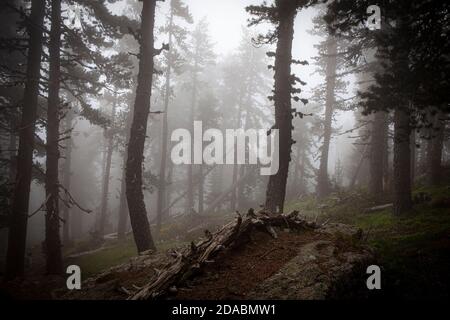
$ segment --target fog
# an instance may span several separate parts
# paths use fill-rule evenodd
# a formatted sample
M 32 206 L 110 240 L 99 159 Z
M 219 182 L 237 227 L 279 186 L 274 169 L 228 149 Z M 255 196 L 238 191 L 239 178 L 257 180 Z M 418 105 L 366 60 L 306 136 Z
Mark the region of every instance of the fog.
M 90 215 L 75 209 L 76 213 L 83 216 L 83 235 L 93 230 L 101 204 L 103 164 L 106 149 L 103 129 L 82 118 L 76 118 L 72 138 L 74 147 L 72 159 L 72 179 L 71 184 L 72 194 L 82 207 L 92 210 Z M 186 0 L 195 24 L 186 27 L 191 31 L 201 19 L 205 18 L 208 26 L 206 31 L 210 38 L 213 50 L 216 56 L 214 65 L 210 66 L 203 76 L 207 78 L 220 74 L 230 57 L 237 52 L 242 42 L 243 30 L 247 29 L 250 35 L 267 32 L 268 26 L 247 27 L 249 17 L 245 10 L 246 6 L 259 3 L 256 1 L 228 0 L 224 1 L 212 0 Z M 320 12 L 315 7 L 300 11 L 295 21 L 295 31 L 293 49 L 293 58 L 310 62 L 305 66 L 293 66 L 293 71 L 306 83 L 302 95 L 309 100 L 316 87 L 325 81 L 324 77 L 315 72 L 317 67 L 311 59 L 318 55 L 317 44 L 324 39 L 310 32 L 314 29 L 313 18 Z M 351 133 L 339 134 L 354 127 L 354 111 L 335 111 L 333 126 L 339 130 L 332 137 L 328 167 L 330 176 L 334 175 L 337 160 L 344 161 L 344 172 L 350 172 L 352 168 L 345 165 L 347 159 L 353 151 L 354 139 L 350 139 Z M 117 214 L 119 203 L 123 164 L 121 147 L 113 151 L 108 199 L 109 223 L 108 229 L 112 232 L 117 221 Z M 157 174 L 160 160 L 158 158 L 160 146 L 159 137 L 162 116 L 155 114 L 149 120 L 150 139 L 147 143 L 145 166 L 152 174 Z M 189 108 L 185 103 L 188 94 L 183 84 L 179 84 L 179 91 L 174 93 L 174 98 L 169 113 L 170 128 L 174 129 L 183 117 L 183 110 Z M 40 212 L 33 215 L 29 221 L 28 245 L 39 246 L 44 236 L 44 214 Z M 45 200 L 43 185 L 33 183 L 31 193 L 30 212 L 37 210 Z M 156 206 L 156 194 L 153 186 L 148 186 L 144 192 L 150 218 L 154 217 Z M 215 187 L 217 193 L 231 185 L 232 166 L 225 165 L 220 169 L 222 176 L 221 185 Z M 168 4 L 158 4 L 157 25 L 164 25 L 168 10 Z M 107 104 L 99 97 L 94 99 L 93 105 L 106 114 L 110 114 L 112 103 Z M 157 91 L 153 95 L 151 108 L 154 111 L 163 109 L 161 93 Z M 128 4 L 120 2 L 110 6 L 110 10 L 115 14 L 129 12 Z M 350 76 L 345 80 L 349 81 L 344 98 L 355 96 L 354 78 Z M 244 42 L 262 52 L 274 50 L 274 46 L 256 47 L 249 36 Z M 220 81 L 217 77 L 208 84 L 213 87 L 215 81 L 218 88 L 209 88 L 215 92 L 216 99 L 220 99 Z M 125 42 L 135 47 L 120 45 L 127 52 L 137 52 L 137 43 L 129 39 Z M 184 167 L 174 168 L 175 180 L 179 180 L 182 186 Z M 118 107 L 123 113 L 131 107 L 133 101 L 127 100 Z M 314 110 L 312 118 L 323 117 L 323 110 L 320 106 Z M 174 215 L 183 214 L 183 200 L 174 209 Z M 157 34 L 156 47 L 167 41 L 167 37 Z M 263 112 L 273 113 L 273 108 L 264 100 Z M 317 168 L 320 160 L 317 156 L 311 156 L 311 163 Z M 308 182 L 309 193 L 315 189 L 314 182 L 311 178 Z M 262 202 L 263 194 L 261 190 L 259 195 L 254 195 L 254 200 Z M 273 115 L 266 119 L 266 130 L 270 127 Z M 175 81 L 182 83 L 184 75 L 179 75 Z M 312 148 L 312 154 L 318 154 L 318 146 Z M 299 111 L 306 110 L 303 106 L 295 105 Z M 343 184 L 348 184 L 349 178 L 345 175 Z M 217 102 L 226 109 L 225 101 Z M 269 76 L 267 89 L 271 86 Z M 267 96 L 271 92 L 266 90 Z M 40 135 L 45 138 L 42 131 Z

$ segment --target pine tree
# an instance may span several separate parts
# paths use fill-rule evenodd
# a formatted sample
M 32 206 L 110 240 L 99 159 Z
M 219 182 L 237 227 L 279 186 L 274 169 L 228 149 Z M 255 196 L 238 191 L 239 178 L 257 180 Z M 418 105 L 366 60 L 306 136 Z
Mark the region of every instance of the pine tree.
M 412 187 L 411 176 L 411 129 L 419 128 L 430 122 L 426 116 L 430 107 L 434 107 L 448 114 L 448 99 L 445 94 L 448 90 L 447 80 L 450 65 L 447 58 L 449 47 L 444 30 L 448 29 L 448 19 L 445 18 L 450 7 L 449 3 L 424 1 L 413 2 L 405 1 L 388 1 L 384 3 L 383 23 L 386 27 L 369 34 L 365 44 L 377 48 L 377 57 L 382 64 L 383 71 L 375 74 L 375 84 L 371 86 L 367 92 L 361 94 L 367 110 L 372 111 L 394 109 L 394 214 L 402 214 L 407 212 L 412 208 L 411 191 Z M 342 1 L 330 3 L 327 19 L 332 29 L 343 34 L 360 34 L 361 27 L 360 22 L 366 18 L 363 8 L 368 8 L 369 1 L 360 0 L 358 1 Z M 436 5 L 430 10 L 431 3 Z
M 27 29 L 29 36 L 29 40 L 27 62 L 27 75 L 24 93 L 23 107 L 20 125 L 18 154 L 17 159 L 17 173 L 14 191 L 9 229 L 7 258 L 6 273 L 6 278 L 11 279 L 17 276 L 23 276 L 24 272 L 24 264 L 30 189 L 30 185 L 32 177 L 32 168 L 34 144 L 34 137 L 39 89 L 40 73 L 43 39 L 43 21 L 45 13 L 45 1 L 41 0 L 33 0 L 31 6 L 31 13 L 29 19 L 27 19 Z
M 158 187 L 157 216 L 156 230 L 159 233 L 161 227 L 162 213 L 163 208 L 166 204 L 166 198 L 170 197 L 167 192 L 166 185 L 168 180 L 166 175 L 168 144 L 168 115 L 170 102 L 172 94 L 171 79 L 172 81 L 172 72 L 181 73 L 180 67 L 184 64 L 184 60 L 180 55 L 180 51 L 186 51 L 186 39 L 187 33 L 186 29 L 182 27 L 180 23 L 176 23 L 175 19 L 181 20 L 181 22 L 192 23 L 192 18 L 186 5 L 180 0 L 170 0 L 170 9 L 168 21 L 162 31 L 168 35 L 168 43 L 169 49 L 165 55 L 165 62 L 166 66 L 165 75 L 164 102 L 164 111 L 162 127 L 161 144 L 161 156 Z
M 188 126 L 193 133 L 193 126 L 196 116 L 196 112 L 198 100 L 199 90 L 201 84 L 201 72 L 214 63 L 215 57 L 212 44 L 208 32 L 208 24 L 206 19 L 202 19 L 196 26 L 191 35 L 191 45 L 188 50 L 187 59 L 190 63 L 188 66 L 188 70 L 190 78 L 191 102 L 189 113 L 189 122 Z M 188 191 L 186 205 L 186 212 L 191 212 L 194 208 L 194 187 L 195 183 L 194 178 L 194 165 L 188 165 L 188 183 L 187 187 Z
M 291 74 L 291 63 L 300 63 L 304 62 L 292 60 L 292 45 L 294 34 L 294 21 L 298 10 L 307 7 L 317 1 L 299 1 L 277 0 L 269 7 L 265 2 L 260 6 L 248 6 L 246 10 L 254 16 L 250 24 L 253 25 L 263 22 L 270 22 L 276 26 L 275 30 L 270 31 L 268 34 L 258 37 L 259 42 L 263 42 L 270 43 L 277 42 L 276 53 L 269 53 L 269 56 L 275 57 L 275 64 L 273 68 L 275 72 L 274 77 L 275 82 L 273 99 L 275 104 L 275 122 L 273 129 L 279 129 L 279 169 L 277 173 L 270 176 L 266 194 L 266 198 L 265 209 L 272 213 L 283 212 L 289 166 L 291 158 L 291 147 L 294 142 L 292 138 L 292 127 L 293 111 L 291 105 L 292 94 L 295 100 L 300 100 L 295 94 L 301 92 L 301 90 L 292 86 L 298 82 L 303 83 L 299 78 Z
M 265 128 L 268 118 L 262 111 L 267 106 L 262 104 L 267 103 L 266 93 L 271 89 L 268 83 L 270 72 L 267 68 L 267 58 L 263 47 L 256 47 L 253 45 L 250 33 L 248 29 L 243 28 L 241 43 L 236 54 L 231 57 L 224 68 L 223 90 L 224 98 L 224 111 L 226 119 L 230 113 L 230 123 L 227 123 L 227 127 L 242 128 L 246 130 L 249 128 Z M 236 189 L 232 191 L 230 202 L 230 210 L 234 211 L 238 208 L 243 208 L 243 204 L 245 196 L 245 190 L 248 180 L 242 181 Z M 232 184 L 235 184 L 237 180 L 245 175 L 246 165 L 242 164 L 233 166 Z
M 150 105 L 154 66 L 154 56 L 156 52 L 154 48 L 154 33 L 156 1 L 143 1 L 139 42 L 140 47 L 139 60 L 139 69 L 134 107 L 127 154 L 126 175 L 126 193 L 132 229 L 138 252 L 142 252 L 151 249 L 156 250 L 152 237 L 146 209 L 142 187 L 142 168 L 147 127 L 147 122 L 150 110 Z
M 325 77 L 325 86 L 321 85 L 315 89 L 313 100 L 318 103 L 325 106 L 324 118 L 321 125 L 322 129 L 321 138 L 323 139 L 323 143 L 320 148 L 320 163 L 318 172 L 316 192 L 318 197 L 322 198 L 328 195 L 331 191 L 330 181 L 328 175 L 329 153 L 330 145 L 332 137 L 334 115 L 336 111 L 343 108 L 343 103 L 338 98 L 347 92 L 345 88 L 347 84 L 342 78 L 342 74 L 345 74 L 344 70 L 345 62 L 342 54 L 347 48 L 347 43 L 344 39 L 333 36 L 327 30 L 325 21 L 323 19 L 323 11 L 320 11 L 319 15 L 314 18 L 314 28 L 311 33 L 327 38 L 320 43 L 316 47 L 319 53 L 318 57 L 314 59 L 317 66 L 316 72 Z

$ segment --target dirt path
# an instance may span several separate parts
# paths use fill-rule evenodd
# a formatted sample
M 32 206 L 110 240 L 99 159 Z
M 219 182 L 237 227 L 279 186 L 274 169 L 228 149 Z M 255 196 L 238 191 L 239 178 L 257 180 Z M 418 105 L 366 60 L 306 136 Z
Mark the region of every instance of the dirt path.
M 255 232 L 250 243 L 218 257 L 215 262 L 206 268 L 203 274 L 189 282 L 185 287 L 179 288 L 176 299 L 192 299 L 196 300 L 207 299 L 245 299 L 247 294 L 258 284 L 270 277 L 275 273 L 297 254 L 299 248 L 303 245 L 316 240 L 329 238 L 329 236 L 310 231 L 305 231 L 300 233 L 294 232 L 279 232 L 276 240 L 267 233 L 259 232 Z

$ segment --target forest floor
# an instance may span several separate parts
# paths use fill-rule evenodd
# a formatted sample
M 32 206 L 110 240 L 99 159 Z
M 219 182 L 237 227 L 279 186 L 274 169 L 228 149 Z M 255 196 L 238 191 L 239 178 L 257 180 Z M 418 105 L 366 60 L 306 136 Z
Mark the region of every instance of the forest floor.
M 388 298 L 417 299 L 449 298 L 450 294 L 450 231 L 450 185 L 438 188 L 428 188 L 424 187 L 415 189 L 413 198 L 424 194 L 428 197 L 428 201 L 415 205 L 412 211 L 400 217 L 394 216 L 389 208 L 376 212 L 366 213 L 365 209 L 374 205 L 370 197 L 364 191 L 336 194 L 321 202 L 317 202 L 314 198 L 307 198 L 297 202 L 291 203 L 288 209 L 297 209 L 309 216 L 319 215 L 319 219 L 349 224 L 353 225 L 364 230 L 367 243 L 376 253 L 382 272 L 382 279 L 383 289 L 379 297 Z M 389 199 L 385 199 L 385 203 L 390 203 Z
M 365 191 L 342 192 L 336 193 L 320 202 L 313 197 L 304 197 L 289 203 L 285 211 L 298 210 L 308 220 L 336 222 L 352 225 L 363 230 L 363 240 L 376 254 L 376 259 L 382 270 L 382 290 L 374 297 L 379 298 L 407 299 L 422 298 L 448 298 L 450 294 L 450 276 L 448 272 L 450 268 L 450 186 L 439 188 L 420 188 L 415 190 L 414 194 L 427 194 L 428 201 L 415 205 L 411 212 L 401 217 L 393 217 L 390 208 L 366 214 L 366 209 L 375 205 Z M 177 299 L 225 299 L 240 299 L 258 283 L 267 278 L 285 265 L 295 254 L 295 248 L 310 241 L 317 240 L 317 235 L 305 233 L 300 237 L 292 233 L 282 232 L 276 240 L 264 233 L 256 234 L 257 240 L 227 256 L 227 259 L 212 266 L 200 277 L 178 292 Z M 103 249 L 79 256 L 73 253 L 88 251 L 89 245 L 83 242 L 66 252 L 66 256 L 73 256 L 65 263 L 79 265 L 83 271 L 83 279 L 98 276 L 102 271 L 133 259 L 137 259 L 133 241 L 130 238 L 120 244 L 117 240 L 109 240 Z M 226 222 L 234 219 L 235 215 L 213 216 L 200 224 L 194 221 L 189 228 L 183 227 L 186 222 L 178 221 L 163 225 L 161 236 L 164 240 L 157 241 L 160 258 L 168 249 L 184 246 L 197 238 L 206 227 L 212 231 Z M 2 288 L 3 295 L 19 298 L 46 299 L 53 298 L 52 291 L 65 285 L 64 279 L 36 276 L 26 282 L 10 284 Z M 117 275 L 122 282 L 139 286 L 149 281 L 156 271 L 143 271 L 138 268 L 133 272 L 123 272 Z M 116 293 L 103 298 L 123 298 L 126 294 L 121 287 Z M 355 298 L 355 296 L 342 293 L 342 298 Z M 183 228 L 190 231 L 184 234 L 180 232 Z M 161 265 L 165 258 L 161 258 Z

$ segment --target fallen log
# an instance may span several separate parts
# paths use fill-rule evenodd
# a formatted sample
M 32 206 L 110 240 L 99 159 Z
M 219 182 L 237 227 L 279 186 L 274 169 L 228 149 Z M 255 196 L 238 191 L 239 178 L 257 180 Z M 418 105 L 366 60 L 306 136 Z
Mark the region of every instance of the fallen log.
M 383 205 L 367 208 L 364 211 L 364 213 L 371 213 L 381 211 L 390 208 L 394 207 L 393 206 L 393 204 L 391 203 Z
M 273 227 L 280 227 L 292 229 L 314 229 L 318 227 L 315 223 L 308 222 L 300 218 L 298 211 L 294 211 L 286 215 L 283 214 L 274 216 L 261 212 L 255 214 L 252 209 L 244 218 L 238 213 L 236 221 L 231 222 L 224 226 L 213 234 L 206 232 L 207 238 L 195 244 L 193 243 L 187 248 L 177 254 L 174 261 L 169 263 L 164 267 L 164 271 L 153 281 L 144 286 L 134 294 L 130 295 L 128 299 L 135 300 L 141 300 L 156 299 L 170 293 L 170 288 L 176 287 L 184 282 L 198 272 L 211 261 L 212 261 L 219 252 L 231 249 L 241 244 L 249 239 L 249 235 L 251 231 L 257 229 L 275 236 Z

